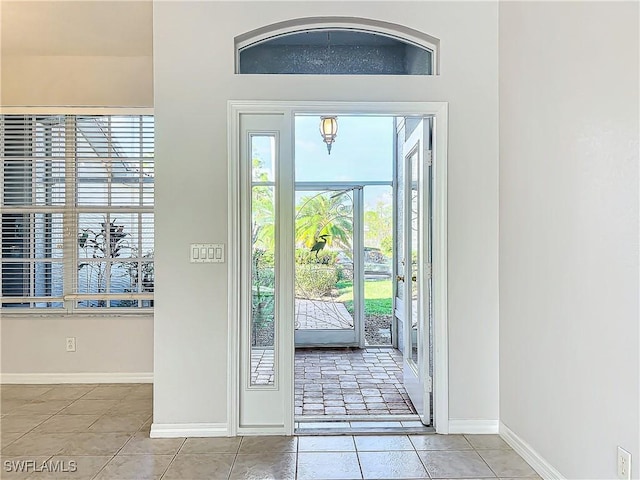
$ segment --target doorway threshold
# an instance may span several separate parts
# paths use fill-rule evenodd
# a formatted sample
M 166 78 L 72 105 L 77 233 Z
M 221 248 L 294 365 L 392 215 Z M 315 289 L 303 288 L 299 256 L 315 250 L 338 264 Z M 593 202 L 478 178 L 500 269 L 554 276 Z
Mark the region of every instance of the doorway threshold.
M 423 425 L 419 419 L 419 415 L 370 415 L 366 416 L 342 415 L 325 415 L 321 416 L 307 416 L 295 418 L 295 435 L 362 435 L 373 434 L 377 435 L 384 434 L 394 435 L 419 434 L 435 434 L 435 428 Z

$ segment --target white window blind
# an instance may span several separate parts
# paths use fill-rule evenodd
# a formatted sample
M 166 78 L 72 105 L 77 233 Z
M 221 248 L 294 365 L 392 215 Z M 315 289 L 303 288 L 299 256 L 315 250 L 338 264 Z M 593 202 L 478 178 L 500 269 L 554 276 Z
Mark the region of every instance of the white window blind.
M 0 183 L 2 203 L 2 308 L 141 308 L 153 306 L 154 274 L 153 258 L 154 150 L 154 122 L 152 116 L 64 116 L 0 115 L 0 132 L 2 163 Z

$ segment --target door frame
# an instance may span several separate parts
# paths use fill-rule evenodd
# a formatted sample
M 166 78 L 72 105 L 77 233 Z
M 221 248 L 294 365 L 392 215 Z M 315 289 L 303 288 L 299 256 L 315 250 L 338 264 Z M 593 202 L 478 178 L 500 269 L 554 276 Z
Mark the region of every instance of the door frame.
M 291 132 L 295 131 L 295 114 L 312 114 L 405 116 L 414 115 L 432 116 L 434 120 L 433 131 L 433 186 L 434 190 L 433 221 L 433 257 L 432 261 L 434 322 L 432 335 L 433 343 L 433 424 L 437 433 L 449 434 L 448 366 L 447 271 L 447 172 L 448 102 L 366 102 L 242 101 L 230 100 L 228 104 L 228 172 L 229 188 L 228 211 L 228 374 L 227 391 L 228 435 L 238 436 L 239 420 L 239 402 L 241 357 L 242 353 L 239 335 L 241 303 L 239 292 L 240 284 L 240 214 L 241 181 L 240 168 L 240 118 L 242 114 L 283 113 L 290 122 L 288 126 Z M 252 429 L 242 429 L 242 435 L 282 434 L 291 436 L 294 431 L 294 360 L 293 321 L 290 328 L 282 324 L 280 331 L 280 348 L 287 348 L 289 362 L 280 366 L 281 385 L 285 394 L 285 412 L 290 412 L 284 420 L 282 430 Z M 285 147 L 293 156 L 295 137 L 290 135 L 290 144 Z

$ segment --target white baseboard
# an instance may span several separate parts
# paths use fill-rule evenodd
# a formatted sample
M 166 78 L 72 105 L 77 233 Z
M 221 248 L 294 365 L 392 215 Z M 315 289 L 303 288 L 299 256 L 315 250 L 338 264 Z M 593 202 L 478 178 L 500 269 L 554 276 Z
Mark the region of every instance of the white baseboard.
M 500 421 L 499 431 L 500 435 L 506 443 L 510 446 L 545 480 L 565 480 L 565 477 L 527 443 Z
M 498 434 L 499 430 L 499 424 L 498 420 L 474 419 L 449 419 L 449 434 Z
M 150 438 L 165 438 L 188 437 L 224 437 L 229 436 L 228 425 L 225 423 L 191 423 L 169 424 L 163 424 L 153 423 L 151 427 L 150 434 Z
M 79 384 L 92 383 L 153 383 L 153 373 L 94 373 L 88 372 L 86 373 L 2 373 L 0 377 L 0 384 L 68 384 L 75 383 Z

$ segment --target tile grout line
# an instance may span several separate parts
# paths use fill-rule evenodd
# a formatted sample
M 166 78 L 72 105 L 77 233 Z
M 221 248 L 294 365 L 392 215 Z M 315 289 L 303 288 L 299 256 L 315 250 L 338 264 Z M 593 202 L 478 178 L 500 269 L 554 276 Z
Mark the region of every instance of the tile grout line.
M 295 463 L 294 479 L 298 480 L 299 466 L 299 436 L 296 442 Z
M 131 436 L 128 432 L 129 438 L 111 457 L 98 471 L 92 478 L 92 480 L 98 477 L 103 470 L 114 460 L 135 435 L 135 433 L 139 432 L 140 431 L 142 427 L 139 427 L 137 431 L 132 435 Z M 101 417 L 105 415 L 104 414 L 99 416 L 99 418 L 103 418 Z M 97 419 L 96 422 L 98 421 Z
M 478 448 L 474 445 L 471 442 L 467 437 L 467 435 L 463 435 L 463 436 L 472 447 L 474 452 L 476 453 L 489 469 L 492 472 L 496 478 L 499 478 L 499 476 L 494 470 L 488 463 L 480 453 Z
M 96 473 L 92 478 L 92 480 L 95 480 L 106 468 L 120 453 L 124 448 L 131 440 L 135 435 L 136 433 L 141 432 L 144 425 L 148 419 L 147 418 L 141 425 L 132 435 L 128 432 L 122 432 L 128 434 L 129 438 L 111 457 Z M 98 416 L 100 417 L 88 427 L 89 428 L 103 417 L 108 413 L 106 412 Z M 106 432 L 94 432 L 97 433 L 108 433 Z M 95 388 L 89 391 L 92 392 Z M 119 432 L 112 432 L 115 433 L 121 433 Z M 89 393 L 88 391 L 85 395 Z
M 360 471 L 361 478 L 364 479 L 364 473 L 360 457 L 360 453 L 357 449 L 357 444 L 356 446 L 356 457 L 358 462 L 358 466 Z
M 417 455 L 420 462 L 423 466 L 427 475 L 427 479 L 433 479 L 433 478 L 430 473 L 427 465 L 421 456 L 416 446 L 413 441 L 409 438 L 410 442 L 412 445 L 416 454 Z
M 162 480 L 166 477 L 165 476 L 176 459 L 179 453 L 182 449 L 186 443 L 187 439 L 188 438 L 184 438 L 183 441 L 176 451 L 173 455 L 172 458 L 162 473 L 158 478 L 158 480 Z
M 42 421 L 25 432 L 17 438 L 4 447 L 3 450 L 11 445 L 21 439 L 29 433 L 35 433 L 34 430 L 44 423 L 52 418 L 58 414 L 42 414 L 45 415 L 49 415 L 49 417 L 43 420 Z M 13 432 L 9 432 L 7 433 L 11 433 Z M 29 415 L 24 415 L 27 416 Z
M 472 445 L 473 450 L 480 458 L 489 469 L 494 475 L 497 479 L 499 477 L 498 475 L 488 463 L 476 448 Z
M 170 468 L 173 464 L 177 456 L 177 451 L 172 457 L 170 461 L 164 470 L 158 478 L 160 479 L 158 480 L 162 480 L 164 479 L 166 474 Z
M 237 460 L 238 458 L 239 452 L 241 445 L 244 440 L 244 436 L 239 443 L 236 449 L 235 455 L 228 474 L 227 479 L 228 480 L 230 479 Z

